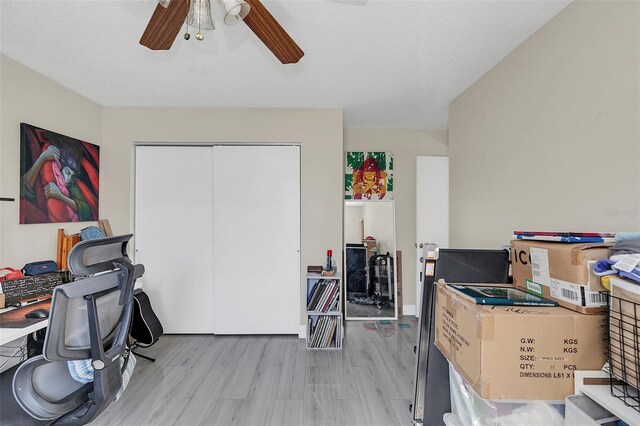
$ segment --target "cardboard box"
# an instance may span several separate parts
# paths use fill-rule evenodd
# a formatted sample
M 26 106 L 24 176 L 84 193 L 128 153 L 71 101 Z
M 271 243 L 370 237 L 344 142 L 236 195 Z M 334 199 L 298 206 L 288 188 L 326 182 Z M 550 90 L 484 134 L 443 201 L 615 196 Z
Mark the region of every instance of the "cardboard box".
M 640 285 L 618 277 L 612 277 L 610 281 L 611 287 L 610 314 L 609 320 L 610 334 L 610 366 L 612 374 L 618 378 L 635 387 L 640 389 Z
M 512 240 L 511 245 L 511 255 L 514 285 L 530 292 L 556 301 L 563 307 L 585 314 L 593 314 L 607 311 L 607 303 L 606 296 L 598 292 L 607 290 L 601 285 L 600 278 L 592 272 L 592 267 L 596 260 L 608 257 L 609 244 L 603 243 L 574 244 L 523 240 Z
M 362 239 L 362 244 L 366 247 L 367 251 L 367 259 L 368 259 L 372 256 L 378 254 L 377 249 L 377 241 L 374 239 Z
M 437 285 L 435 343 L 438 348 L 481 398 L 493 400 L 534 400 L 559 401 L 574 393 L 574 370 L 600 370 L 606 361 L 605 333 L 606 315 L 583 315 L 561 307 L 529 307 L 477 305 L 459 296 L 441 280 Z

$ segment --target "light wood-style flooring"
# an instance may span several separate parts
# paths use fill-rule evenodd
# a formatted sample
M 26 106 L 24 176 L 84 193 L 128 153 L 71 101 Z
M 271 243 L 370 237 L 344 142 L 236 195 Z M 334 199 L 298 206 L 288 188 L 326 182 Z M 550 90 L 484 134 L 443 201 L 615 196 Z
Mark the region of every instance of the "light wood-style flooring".
M 156 345 L 140 352 L 157 358 L 155 364 L 139 358 L 131 381 L 122 398 L 110 407 L 92 424 L 99 425 L 278 425 L 411 425 L 409 403 L 413 396 L 414 352 L 417 324 L 412 316 L 388 323 L 379 321 L 347 322 L 346 337 L 342 350 L 327 351 L 307 350 L 303 339 L 292 336 L 247 336 L 165 335 Z
M 380 309 L 378 309 L 377 305 L 364 305 L 348 302 L 347 302 L 345 306 L 345 316 L 349 317 L 368 318 L 374 319 L 377 318 L 391 318 L 395 316 L 395 308 L 387 306 L 385 306 Z

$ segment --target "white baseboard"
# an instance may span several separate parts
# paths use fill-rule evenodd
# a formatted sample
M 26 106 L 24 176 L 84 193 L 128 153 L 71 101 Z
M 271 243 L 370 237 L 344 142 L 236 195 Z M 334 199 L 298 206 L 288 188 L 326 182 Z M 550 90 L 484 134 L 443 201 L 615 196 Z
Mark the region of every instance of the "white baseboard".
M 402 310 L 403 308 L 403 315 L 407 316 L 410 315 L 416 315 L 416 306 L 413 304 L 409 305 L 403 305 Z M 299 333 L 298 335 L 300 339 L 306 339 L 307 333 L 307 326 L 305 325 L 300 325 L 299 328 Z
M 415 304 L 411 304 L 413 305 L 403 305 L 402 308 L 403 312 L 402 310 L 404 316 L 412 315 L 416 315 L 416 308 Z

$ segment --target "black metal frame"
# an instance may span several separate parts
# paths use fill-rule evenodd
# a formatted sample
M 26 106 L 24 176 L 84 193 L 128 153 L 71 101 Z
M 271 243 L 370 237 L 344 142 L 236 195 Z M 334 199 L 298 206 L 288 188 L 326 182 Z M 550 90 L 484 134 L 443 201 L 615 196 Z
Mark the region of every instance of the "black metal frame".
M 611 395 L 621 400 L 626 405 L 640 412 L 640 391 L 628 382 L 640 384 L 640 304 L 608 294 L 609 306 L 608 324 L 609 348 L 608 352 Z
M 509 283 L 509 250 L 455 249 L 440 249 L 434 244 L 427 244 L 424 249 L 422 278 L 423 286 L 422 304 L 420 308 L 420 320 L 417 339 L 414 399 L 410 407 L 413 423 L 419 425 L 442 425 L 443 415 L 451 411 L 448 361 L 435 346 L 435 311 L 436 297 L 435 284 L 440 278 L 452 283 Z M 433 274 L 427 271 L 428 266 L 433 266 Z

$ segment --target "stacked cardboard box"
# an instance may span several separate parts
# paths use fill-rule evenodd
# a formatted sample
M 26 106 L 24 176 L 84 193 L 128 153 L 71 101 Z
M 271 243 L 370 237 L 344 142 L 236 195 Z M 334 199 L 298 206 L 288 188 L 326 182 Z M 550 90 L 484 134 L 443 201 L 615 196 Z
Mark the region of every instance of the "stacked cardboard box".
M 605 314 L 585 315 L 560 307 L 527 307 L 478 305 L 460 296 L 441 280 L 437 284 L 435 344 L 481 398 L 495 400 L 535 400 L 558 401 L 573 393 L 574 371 L 600 369 L 606 361 L 605 332 Z
M 599 292 L 607 290 L 600 284 L 600 278 L 592 272 L 592 267 L 596 260 L 608 257 L 608 243 L 574 244 L 520 240 L 513 240 L 511 246 L 511 256 L 514 285 L 529 292 L 557 301 L 563 307 L 585 314 L 593 314 L 607 311 L 607 297 Z
M 377 241 L 371 237 L 367 237 L 367 238 L 361 240 L 364 246 L 366 247 L 367 251 L 367 259 L 377 254 Z

